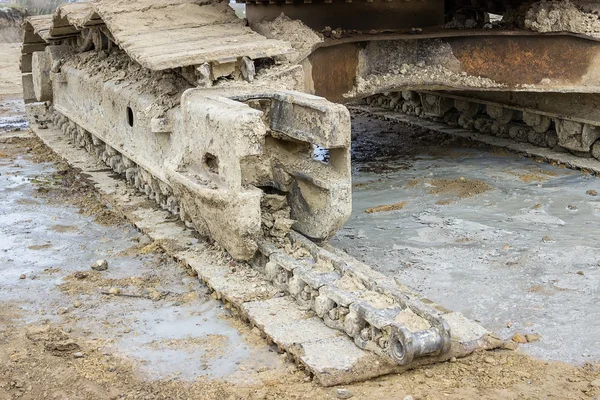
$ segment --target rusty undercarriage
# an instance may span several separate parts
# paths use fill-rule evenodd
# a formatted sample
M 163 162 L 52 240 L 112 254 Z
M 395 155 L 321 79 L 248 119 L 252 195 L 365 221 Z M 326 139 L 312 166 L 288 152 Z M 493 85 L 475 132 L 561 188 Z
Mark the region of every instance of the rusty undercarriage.
M 76 145 L 99 157 L 118 174 L 188 226 L 221 245 L 234 258 L 250 263 L 274 286 L 290 295 L 299 310 L 311 311 L 315 321 L 309 329 L 283 311 L 280 320 L 308 333 L 303 340 L 275 334 L 268 324 L 259 327 L 327 385 L 360 380 L 502 345 L 480 326 L 415 294 L 325 243 L 344 224 L 351 212 L 350 115 L 343 103 L 365 103 L 493 135 L 600 159 L 600 115 L 596 106 L 600 90 L 600 48 L 594 26 L 577 27 L 577 11 L 587 18 L 590 11 L 567 2 L 576 22 L 559 20 L 555 27 L 541 24 L 549 11 L 517 1 L 305 1 L 246 1 L 246 20 L 238 19 L 226 3 L 186 0 L 120 2 L 109 0 L 63 5 L 54 15 L 33 17 L 26 21 L 21 66 L 28 113 L 34 129 L 60 129 Z M 218 295 L 237 306 L 255 298 L 235 297 L 240 285 L 220 290 Z M 543 3 L 561 16 L 562 2 Z

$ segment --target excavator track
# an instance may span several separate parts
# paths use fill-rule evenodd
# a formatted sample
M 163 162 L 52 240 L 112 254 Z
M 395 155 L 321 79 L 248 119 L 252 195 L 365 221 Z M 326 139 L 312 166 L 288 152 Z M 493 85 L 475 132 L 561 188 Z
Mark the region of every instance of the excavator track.
M 366 98 L 367 105 L 394 111 L 401 115 L 416 117 L 436 123 L 438 127 L 462 128 L 485 136 L 506 139 L 515 144 L 526 143 L 536 147 L 549 149 L 558 154 L 568 154 L 580 159 L 579 163 L 568 163 L 576 168 L 578 164 L 583 169 L 597 169 L 584 166 L 587 159 L 593 165 L 595 161 L 600 161 L 600 128 L 592 121 L 575 117 L 567 117 L 562 114 L 521 107 L 517 107 L 501 103 L 476 99 L 449 93 L 405 91 Z M 517 150 L 519 146 L 511 146 Z
M 254 324 L 283 349 L 289 352 L 326 386 L 360 380 L 469 354 L 474 351 L 503 345 L 480 326 L 418 295 L 344 253 L 323 243 L 343 225 L 351 212 L 350 137 L 349 113 L 344 106 L 298 91 L 299 65 L 279 66 L 272 60 L 291 51 L 286 42 L 265 38 L 247 28 L 223 5 L 174 0 L 151 8 L 142 0 L 126 6 L 110 7 L 110 1 L 96 5 L 85 3 L 62 6 L 53 16 L 31 18 L 25 26 L 22 66 L 26 106 L 32 128 L 44 137 L 43 129 L 58 129 L 70 143 L 103 161 L 115 174 L 166 211 L 180 219 L 182 225 L 214 241 L 237 261 L 251 266 L 275 290 L 273 302 L 281 295 L 297 310 L 285 312 L 274 320 L 286 327 L 285 334 L 275 334 L 272 320 Z M 243 311 L 244 284 L 218 287 L 208 277 L 205 281 L 218 297 Z M 324 354 L 338 354 L 333 359 L 313 354 L 291 331 L 317 334 L 309 344 Z M 131 18 L 152 22 L 152 28 L 130 30 Z M 181 25 L 164 20 L 164 12 Z M 214 45 L 228 36 L 223 46 Z M 164 29 L 177 33 L 165 36 Z M 306 348 L 298 354 L 297 346 Z M 200 277 L 207 273 L 197 269 Z
M 188 0 L 122 2 L 107 0 L 61 6 L 54 15 L 34 17 L 26 21 L 21 63 L 25 102 L 32 128 L 45 138 L 44 129 L 58 129 L 71 144 L 100 159 L 121 179 L 181 221 L 181 225 L 213 241 L 238 262 L 248 265 L 274 290 L 269 301 L 286 297 L 286 312 L 269 311 L 280 328 L 267 318 L 253 323 L 284 350 L 288 351 L 325 385 L 347 383 L 467 355 L 475 350 L 499 347 L 503 344 L 479 325 L 420 296 L 327 243 L 349 218 L 351 211 L 350 113 L 346 107 L 338 103 L 366 99 L 366 104 L 522 142 L 599 158 L 600 118 L 584 117 L 585 110 L 566 115 L 556 110 L 562 102 L 536 107 L 541 92 L 565 93 L 563 103 L 584 93 L 595 97 L 600 80 L 588 70 L 600 53 L 597 42 L 578 35 L 541 36 L 523 32 L 441 32 L 437 30 L 365 35 L 359 32 L 325 41 L 303 24 L 316 42 L 305 54 L 267 26 L 253 29 L 237 18 L 227 4 Z M 387 17 L 377 25 L 384 30 L 401 15 L 404 31 L 417 20 L 406 17 L 408 11 L 424 18 L 418 24 L 436 26 L 444 22 L 443 1 L 427 0 L 422 2 L 304 3 L 286 2 L 253 14 L 263 4 L 248 4 L 250 25 L 282 7 L 317 31 L 336 14 L 352 29 L 369 29 L 382 12 Z M 244 282 L 218 287 L 208 277 L 205 281 L 219 297 L 241 311 L 249 308 L 243 300 Z M 499 47 L 518 56 L 507 66 L 499 57 L 489 57 Z M 310 342 L 313 353 L 293 332 L 323 334 Z M 540 57 L 537 71 L 521 66 L 521 57 Z M 343 9 L 355 15 L 362 9 L 375 18 L 347 18 L 335 11 Z M 538 78 L 557 65 L 563 74 L 547 81 Z M 314 7 L 327 10 L 320 19 L 308 17 Z M 418 75 L 429 67 L 438 75 Z M 551 62 L 542 56 L 549 51 L 556 56 Z M 410 65 L 396 65 L 398 55 Z M 260 302 L 255 308 L 272 307 Z M 322 354 L 337 354 L 331 360 Z

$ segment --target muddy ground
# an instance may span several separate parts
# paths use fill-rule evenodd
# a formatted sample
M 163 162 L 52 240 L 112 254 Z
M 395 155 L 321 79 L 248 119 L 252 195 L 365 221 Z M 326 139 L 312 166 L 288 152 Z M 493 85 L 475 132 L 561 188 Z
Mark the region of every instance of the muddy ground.
M 600 303 L 600 230 L 600 178 L 582 172 L 563 168 L 447 136 L 356 115 L 354 119 L 354 169 L 353 216 L 332 242 L 378 270 L 416 289 L 425 296 L 482 324 L 506 340 L 518 333 L 540 335 L 541 339 L 523 346 L 523 351 L 540 358 L 578 363 L 600 361 Z M 587 332 L 574 338 L 573 332 Z
M 81 174 L 70 169 L 34 138 L 12 138 L 19 128 L 5 125 L 0 131 L 0 341 L 0 399 L 220 399 L 338 398 L 338 388 L 322 388 L 241 322 L 231 317 L 222 304 L 211 299 L 202 285 L 184 269 L 165 256 L 157 245 L 139 233 L 96 193 Z M 600 394 L 600 373 L 595 362 L 569 364 L 539 360 L 517 351 L 501 350 L 478 353 L 466 358 L 399 375 L 393 375 L 346 387 L 356 399 L 402 399 L 411 395 L 414 399 L 477 398 L 497 399 L 548 398 L 567 399 L 594 398 Z M 22 104 L 13 94 L 9 103 L 0 103 L 0 122 L 10 117 L 22 118 Z M 478 191 L 460 179 L 456 182 L 446 182 L 459 197 Z M 108 260 L 107 271 L 94 271 L 89 267 L 98 260 Z M 398 166 L 385 163 L 362 163 L 378 171 Z M 13 66 L 7 64 L 2 71 L 2 82 L 10 82 Z M 2 84 L 6 94 L 19 93 L 18 85 Z M 17 48 L 0 44 L 2 54 L 14 53 Z M 586 332 L 572 331 L 573 338 L 578 338 Z M 401 208 L 384 212 L 404 212 L 406 208 Z

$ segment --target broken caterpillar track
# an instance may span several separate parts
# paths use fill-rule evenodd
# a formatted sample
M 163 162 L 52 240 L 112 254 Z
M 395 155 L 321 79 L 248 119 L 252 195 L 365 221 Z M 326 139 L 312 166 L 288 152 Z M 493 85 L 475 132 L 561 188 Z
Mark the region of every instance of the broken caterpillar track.
M 516 143 L 528 143 L 535 146 L 548 148 L 560 152 L 567 152 L 582 158 L 592 158 L 600 161 L 600 124 L 579 118 L 568 118 L 559 114 L 483 100 L 448 93 L 430 92 L 403 91 L 367 97 L 366 103 L 371 106 L 376 106 L 444 124 L 450 127 L 459 127 L 486 135 L 512 140 Z
M 367 267 L 336 251 L 328 251 L 296 232 L 289 232 L 289 250 L 298 256 L 294 257 L 268 238 L 259 242 L 259 255 L 252 260 L 251 264 L 279 289 L 291 295 L 302 309 L 314 311 L 330 327 L 345 333 L 362 349 L 371 351 L 400 365 L 410 364 L 415 358 L 434 355 L 442 355 L 450 351 L 451 331 L 440 311 L 424 303 L 413 294 L 404 292 L 399 286 Z M 164 182 L 104 142 L 99 138 L 59 113 L 53 112 L 52 123 L 70 137 L 73 144 L 96 156 L 131 185 L 166 210 L 179 216 L 187 226 L 193 228 L 193 224 L 171 188 Z

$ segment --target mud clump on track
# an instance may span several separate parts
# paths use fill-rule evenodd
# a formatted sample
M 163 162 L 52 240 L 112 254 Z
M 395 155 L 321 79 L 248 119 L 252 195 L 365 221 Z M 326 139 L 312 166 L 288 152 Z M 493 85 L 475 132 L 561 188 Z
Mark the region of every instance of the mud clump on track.
M 507 15 L 505 19 L 508 23 L 522 29 L 526 29 L 542 33 L 555 32 L 568 32 L 588 35 L 596 37 L 600 37 L 600 18 L 598 15 L 599 7 L 597 3 L 586 1 L 546 1 L 542 1 L 525 5 L 516 11 Z
M 287 56 L 288 60 L 292 62 L 298 61 L 308 55 L 317 44 L 323 42 L 323 39 L 314 31 L 299 20 L 293 20 L 282 14 L 274 20 L 269 22 L 260 22 L 252 25 L 252 29 L 270 39 L 275 39 L 287 41 L 290 43 L 296 54 Z
M 163 71 L 153 71 L 146 69 L 130 58 L 123 50 L 114 49 L 110 51 L 90 52 L 76 54 L 66 61 L 65 66 L 73 65 L 77 70 L 85 70 L 93 77 L 98 77 L 105 82 L 111 80 L 121 83 L 125 81 L 139 83 L 143 91 L 156 97 L 158 110 L 164 112 L 180 104 L 181 94 L 187 89 L 193 86 L 181 76 L 175 72 Z

